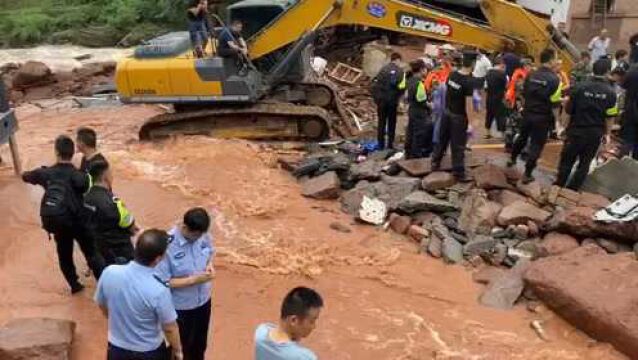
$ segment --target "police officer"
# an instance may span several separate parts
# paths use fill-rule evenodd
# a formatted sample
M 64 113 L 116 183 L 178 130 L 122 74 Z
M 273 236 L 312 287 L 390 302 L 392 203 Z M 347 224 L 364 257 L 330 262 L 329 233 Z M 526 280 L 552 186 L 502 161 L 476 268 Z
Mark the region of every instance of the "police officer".
M 611 67 L 611 61 L 607 59 L 602 59 L 595 62 L 593 66 L 593 78 L 579 84 L 574 88 L 565 110 L 571 117 L 566 133 L 567 137 L 562 152 L 556 185 L 578 191 L 586 178 L 591 162 L 595 157 L 607 128 L 606 119 L 618 115 L 617 98 L 614 90 L 607 80 Z M 578 166 L 570 181 L 570 175 L 577 160 Z
M 130 238 L 137 230 L 135 219 L 122 200 L 114 196 L 112 190 L 112 175 L 109 164 L 104 161 L 92 162 L 89 172 L 94 184 L 84 198 L 85 208 L 89 209 L 89 229 L 96 242 L 98 249 L 105 261 L 106 265 L 127 263 L 134 258 L 134 251 Z
M 105 157 L 101 154 L 97 148 L 97 133 L 93 129 L 85 127 L 77 129 L 76 136 L 76 145 L 77 149 L 82 155 L 81 163 L 79 168 L 81 172 L 89 173 L 91 166 L 95 162 L 108 162 Z
M 427 94 L 423 80 L 427 72 L 427 68 L 422 60 L 416 60 L 410 63 L 411 73 L 407 83 L 407 100 L 409 104 L 408 115 L 408 124 L 406 134 L 405 152 L 408 159 L 417 158 L 429 157 L 432 151 L 432 138 L 433 126 L 431 118 L 431 111 L 428 102 Z
M 157 276 L 169 284 L 178 316 L 178 322 L 184 356 L 185 360 L 203 360 L 207 345 L 207 340 L 211 311 L 211 282 L 215 274 L 213 264 L 215 249 L 212 243 L 212 239 L 208 232 L 210 225 L 210 218 L 207 212 L 201 208 L 194 208 L 186 211 L 181 225 L 170 230 L 170 239 L 166 256 L 159 265 L 157 269 Z
M 532 175 L 549 135 L 550 130 L 554 122 L 553 108 L 562 101 L 560 79 L 553 69 L 556 61 L 556 52 L 552 49 L 546 49 L 540 54 L 541 65 L 539 69 L 529 74 L 525 82 L 523 92 L 524 102 L 523 119 L 519 135 L 515 141 L 508 167 L 515 166 L 518 157 L 526 146 L 529 139 L 530 145 L 524 174 L 521 180 L 526 184 L 535 180 Z
M 446 148 L 450 145 L 452 159 L 453 173 L 456 178 L 461 181 L 466 180 L 465 165 L 465 152 L 467 144 L 467 132 L 469 124 L 468 114 L 473 111 L 472 100 L 473 93 L 479 83 L 471 76 L 476 58 L 476 53 L 467 52 L 463 54 L 461 69 L 453 72 L 449 76 L 446 84 L 447 90 L 446 111 L 441 121 L 441 125 L 439 137 L 439 141 L 435 147 L 432 157 L 432 168 L 434 171 L 439 170 Z
M 393 148 L 395 136 L 397 117 L 397 109 L 400 98 L 407 85 L 405 73 L 400 66 L 402 58 L 397 52 L 391 55 L 391 62 L 382 68 L 372 81 L 372 85 L 371 90 L 373 98 L 377 106 L 378 124 L 378 145 L 380 149 Z
M 107 267 L 98 283 L 94 299 L 108 319 L 108 360 L 165 360 L 172 355 L 172 359 L 179 360 L 183 359 L 177 321 L 177 316 L 167 284 L 163 282 L 153 273 L 165 254 L 168 242 L 168 235 L 164 231 L 152 229 L 142 233 L 137 240 L 134 261 L 124 265 L 115 265 Z M 171 350 L 166 347 L 164 338 L 168 340 Z

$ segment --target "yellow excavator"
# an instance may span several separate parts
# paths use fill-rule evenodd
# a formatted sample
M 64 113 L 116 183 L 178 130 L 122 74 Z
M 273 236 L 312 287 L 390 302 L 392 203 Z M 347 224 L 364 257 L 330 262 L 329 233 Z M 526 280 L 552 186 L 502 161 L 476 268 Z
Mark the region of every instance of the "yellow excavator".
M 139 135 L 142 140 L 161 139 L 175 134 L 204 135 L 226 138 L 320 140 L 327 138 L 333 125 L 344 120 L 344 114 L 332 85 L 311 77 L 309 52 L 318 30 L 343 25 L 374 28 L 470 46 L 490 51 L 501 51 L 506 41 L 514 45 L 518 53 L 537 57 L 545 47 L 554 47 L 559 53 L 565 65 L 571 67 L 579 53 L 551 24 L 549 20 L 531 12 L 512 2 L 501 0 L 481 0 L 480 5 L 487 22 L 474 21 L 462 15 L 435 8 L 422 1 L 410 0 L 243 0 L 229 7 L 229 20 L 240 20 L 245 24 L 244 35 L 248 40 L 249 56 L 248 66 L 239 66 L 236 60 L 217 56 L 214 45 L 210 46 L 207 58 L 195 58 L 187 32 L 171 33 L 152 40 L 118 63 L 115 80 L 118 93 L 123 103 L 153 103 L 172 104 L 175 111 L 151 118 L 141 126 Z

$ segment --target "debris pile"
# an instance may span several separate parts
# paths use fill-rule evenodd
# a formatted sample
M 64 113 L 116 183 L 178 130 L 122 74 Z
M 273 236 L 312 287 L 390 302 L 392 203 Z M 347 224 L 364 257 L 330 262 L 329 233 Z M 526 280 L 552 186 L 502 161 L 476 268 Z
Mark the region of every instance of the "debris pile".
M 16 104 L 46 99 L 61 98 L 71 96 L 90 96 L 103 91 L 109 92 L 113 87 L 113 77 L 116 65 L 114 62 L 98 62 L 85 64 L 81 67 L 69 72 L 63 72 L 53 73 L 43 62 L 29 61 L 22 64 L 8 63 L 0 67 L 0 80 L 5 82 L 7 86 L 11 91 L 10 98 Z
M 366 153 L 364 147 L 345 141 L 329 149 L 323 148 L 296 159 L 280 159 L 280 163 L 303 183 L 303 196 L 325 199 L 339 199 L 342 210 L 361 221 L 383 226 L 415 243 L 420 252 L 452 264 L 460 264 L 476 269 L 475 280 L 487 285 L 479 300 L 484 305 L 501 309 L 511 309 L 517 302 L 537 300 L 537 295 L 562 316 L 564 308 L 570 309 L 563 315 L 571 321 L 570 314 L 581 314 L 570 306 L 573 301 L 581 303 L 583 308 L 591 310 L 593 317 L 603 316 L 608 309 L 587 299 L 588 292 L 577 289 L 572 300 L 569 285 L 563 291 L 562 284 L 571 282 L 553 273 L 553 267 L 571 269 L 563 271 L 579 281 L 594 286 L 589 279 L 590 272 L 577 269 L 571 261 L 593 248 L 604 264 L 616 268 L 612 254 L 625 253 L 618 258 L 634 260 L 631 264 L 619 265 L 638 269 L 633 249 L 638 241 L 638 221 L 604 223 L 593 219 L 596 212 L 611 206 L 609 199 L 597 194 L 577 192 L 536 182 L 522 184 L 519 171 L 496 166 L 498 159 L 482 157 L 474 153 L 467 162 L 474 181 L 460 184 L 446 171 L 450 169 L 449 158 L 442 162 L 442 171 L 432 171 L 429 159 L 403 160 L 401 154 L 390 150 Z M 601 331 L 616 332 L 616 323 L 611 321 L 592 322 L 590 336 L 607 341 L 609 336 L 599 336 Z M 635 355 L 635 339 L 624 338 L 618 347 Z M 633 293 L 622 295 L 626 299 L 638 296 L 638 283 L 627 275 Z M 546 336 L 540 324 L 531 327 Z M 573 323 L 578 326 L 587 319 L 583 318 Z M 604 268 L 601 264 L 598 270 L 604 278 Z M 373 208 L 375 216 L 368 216 Z

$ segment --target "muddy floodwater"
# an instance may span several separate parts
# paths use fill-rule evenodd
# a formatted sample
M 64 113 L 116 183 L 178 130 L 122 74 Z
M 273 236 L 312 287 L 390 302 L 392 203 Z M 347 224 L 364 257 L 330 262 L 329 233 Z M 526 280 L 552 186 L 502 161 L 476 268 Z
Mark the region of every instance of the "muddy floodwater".
M 213 232 L 218 251 L 217 272 L 213 293 L 214 309 L 207 359 L 253 359 L 253 332 L 258 323 L 276 320 L 283 295 L 294 286 L 303 285 L 315 288 L 323 295 L 326 304 L 317 329 L 305 343 L 324 360 L 398 359 L 625 359 L 606 345 L 598 344 L 564 322 L 547 309 L 534 314 L 519 304 L 513 311 L 497 311 L 480 306 L 477 301 L 482 287 L 471 280 L 471 269 L 453 266 L 417 253 L 417 246 L 402 237 L 375 227 L 354 224 L 352 218 L 340 212 L 338 203 L 309 200 L 301 197 L 297 182 L 277 166 L 275 154 L 256 143 L 196 137 L 176 139 L 162 143 L 138 143 L 137 130 L 142 122 L 159 111 L 155 107 L 136 106 L 102 109 L 44 111 L 28 105 L 17 109 L 20 125 L 18 140 L 26 169 L 52 162 L 52 141 L 60 133 L 70 134 L 79 126 L 91 126 L 99 132 L 103 152 L 115 167 L 115 192 L 123 198 L 143 228 L 172 226 L 190 206 L 205 206 L 215 217 Z M 77 360 L 104 359 L 106 346 L 106 322 L 91 299 L 96 284 L 89 278 L 82 278 L 87 287 L 85 293 L 71 297 L 59 272 L 53 244 L 39 227 L 38 209 L 41 190 L 24 184 L 13 175 L 11 167 L 5 162 L 0 168 L 0 322 L 19 317 L 40 316 L 72 319 L 78 324 L 72 357 Z M 550 342 L 542 341 L 530 327 L 532 320 L 542 320 Z M 352 233 L 337 232 L 329 227 L 335 221 L 352 228 Z M 80 271 L 88 269 L 80 256 L 76 256 Z M 8 160 L 8 148 L 1 146 L 0 155 Z

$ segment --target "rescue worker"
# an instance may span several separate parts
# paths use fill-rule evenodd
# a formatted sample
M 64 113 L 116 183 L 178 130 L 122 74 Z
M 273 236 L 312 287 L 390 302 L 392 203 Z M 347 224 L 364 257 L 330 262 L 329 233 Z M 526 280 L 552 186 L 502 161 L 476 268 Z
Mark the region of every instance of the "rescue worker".
M 113 178 L 108 162 L 94 162 L 88 172 L 93 180 L 93 185 L 84 198 L 84 205 L 90 214 L 88 223 L 91 234 L 97 245 L 98 250 L 104 259 L 107 265 L 129 263 L 134 257 L 134 250 L 131 238 L 137 230 L 133 216 L 122 201 L 113 194 L 112 189 Z
M 79 170 L 88 174 L 93 162 L 108 162 L 104 156 L 97 150 L 97 133 L 91 128 L 82 127 L 77 130 L 76 135 L 76 145 L 77 149 L 82 155 L 82 157 Z
M 108 320 L 108 341 L 107 360 L 162 360 L 169 359 L 182 360 L 183 356 L 177 322 L 177 315 L 173 305 L 168 285 L 160 280 L 154 273 L 156 267 L 165 255 L 168 243 L 168 235 L 162 230 L 152 229 L 143 232 L 138 238 L 135 250 L 135 259 L 125 265 L 115 265 L 107 267 L 97 285 L 94 299 Z M 170 351 L 165 344 L 165 338 L 170 346 Z
M 523 118 L 520 133 L 514 143 L 508 167 L 512 167 L 516 164 L 518 157 L 526 146 L 529 139 L 530 143 L 524 175 L 521 180 L 525 184 L 534 181 L 533 173 L 548 138 L 550 129 L 554 120 L 553 108 L 562 102 L 560 80 L 553 67 L 556 61 L 556 52 L 552 49 L 545 49 L 541 54 L 541 65 L 539 69 L 529 74 L 525 82 L 523 91 L 524 101 Z
M 441 121 L 441 125 L 439 141 L 435 147 L 432 160 L 432 168 L 434 172 L 440 169 L 441 161 L 449 144 L 452 158 L 453 175 L 460 181 L 466 181 L 465 164 L 465 152 L 467 144 L 467 134 L 469 122 L 468 115 L 472 110 L 473 106 L 472 101 L 472 97 L 474 90 L 477 86 L 477 81 L 471 76 L 476 58 L 476 53 L 463 53 L 461 69 L 453 72 L 449 77 L 446 85 L 447 89 L 446 111 Z
M 411 72 L 407 84 L 407 100 L 409 105 L 408 114 L 408 124 L 406 132 L 405 155 L 407 159 L 420 158 L 429 157 L 432 151 L 432 135 L 433 127 L 431 117 L 431 111 L 428 102 L 428 98 L 423 79 L 427 72 L 427 68 L 422 60 L 415 60 L 410 64 Z
M 492 126 L 495 121 L 497 130 L 501 134 L 505 132 L 505 109 L 504 98 L 507 86 L 507 76 L 505 70 L 505 65 L 502 58 L 499 57 L 494 60 L 494 67 L 487 72 L 486 78 L 487 90 L 486 113 L 485 125 L 486 131 L 485 139 L 490 139 L 492 136 Z
M 526 58 L 521 61 L 521 66 L 515 70 L 510 78 L 507 88 L 505 98 L 506 102 L 511 109 L 516 109 L 516 104 L 517 98 L 521 95 L 523 86 L 527 77 L 532 70 L 532 59 Z
M 324 305 L 322 297 L 314 290 L 306 287 L 298 287 L 291 290 L 284 299 L 281 306 L 279 324 L 262 323 L 255 331 L 255 360 L 317 360 L 318 358 L 311 350 L 303 346 L 299 342 L 310 335 L 316 327 L 317 321 Z
M 81 291 L 85 288 L 79 281 L 73 258 L 74 240 L 77 241 L 86 260 L 96 279 L 100 277 L 104 266 L 103 261 L 97 251 L 93 240 L 88 233 L 85 223 L 86 219 L 82 204 L 82 195 L 88 190 L 89 184 L 88 175 L 77 170 L 71 161 L 74 154 L 74 144 L 72 138 L 62 135 L 55 140 L 56 165 L 44 167 L 22 173 L 22 180 L 30 184 L 42 186 L 45 190 L 41 203 L 40 212 L 43 229 L 54 238 L 60 268 L 71 289 L 72 295 Z
M 566 133 L 566 138 L 561 157 L 556 185 L 578 191 L 582 185 L 587 175 L 592 161 L 597 153 L 604 135 L 609 129 L 607 119 L 618 115 L 617 98 L 614 90 L 607 79 L 611 66 L 611 61 L 604 58 L 595 62 L 593 66 L 593 78 L 577 85 L 573 90 L 571 96 L 566 105 L 566 111 L 570 116 L 570 121 Z M 578 160 L 577 170 L 572 174 L 572 169 Z
M 177 319 L 184 356 L 185 360 L 204 360 L 207 343 L 211 313 L 211 299 L 212 281 L 215 275 L 213 260 L 215 252 L 211 237 L 208 232 L 210 225 L 210 218 L 207 212 L 201 208 L 194 208 L 189 210 L 184 214 L 182 224 L 173 228 L 169 232 L 169 243 L 166 256 L 159 265 L 156 272 L 158 277 L 170 285 L 174 305 L 178 315 Z
M 585 81 L 592 73 L 591 56 L 588 51 L 581 52 L 579 61 L 575 64 L 571 72 L 570 80 L 572 84 L 576 84 L 580 82 Z
M 208 0 L 192 0 L 188 9 L 187 10 L 188 28 L 192 45 L 194 50 L 194 55 L 198 58 L 205 56 L 205 51 L 208 41 L 209 32 L 207 16 L 208 14 Z
M 243 24 L 240 20 L 233 20 L 230 25 L 230 27 L 225 27 L 221 32 L 218 39 L 219 43 L 217 50 L 218 55 L 222 57 L 235 59 L 238 64 L 242 64 L 248 55 L 248 49 L 245 41 L 242 36 Z
M 394 145 L 397 119 L 397 109 L 400 98 L 407 85 L 406 75 L 401 66 L 402 56 L 397 53 L 393 53 L 390 58 L 391 62 L 382 68 L 372 81 L 371 92 L 374 100 L 377 106 L 378 124 L 378 148 L 382 150 L 387 148 L 392 149 Z

